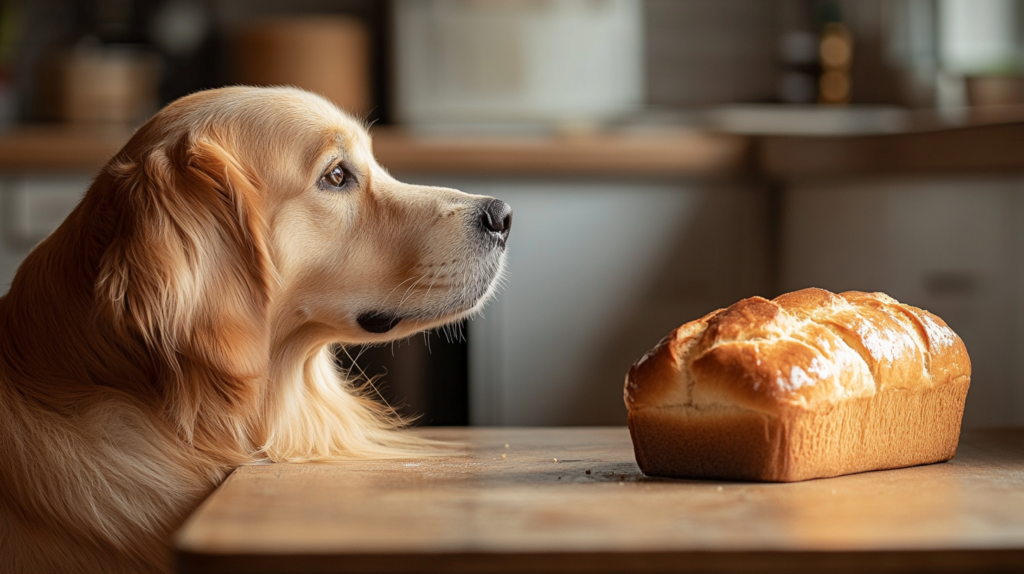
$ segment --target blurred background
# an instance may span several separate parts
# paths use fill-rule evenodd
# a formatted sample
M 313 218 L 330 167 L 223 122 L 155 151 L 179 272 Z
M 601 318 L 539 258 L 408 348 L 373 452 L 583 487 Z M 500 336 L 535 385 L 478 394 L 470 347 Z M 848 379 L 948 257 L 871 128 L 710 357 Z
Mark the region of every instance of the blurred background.
M 355 373 L 376 378 L 383 397 L 423 425 L 623 425 L 622 379 L 630 364 L 674 327 L 747 296 L 767 296 L 809 286 L 883 292 L 942 316 L 964 338 L 975 366 L 964 426 L 979 427 L 1024 424 L 1024 3 L 1013 0 L 13 0 L 0 0 L 0 280 L 5 290 L 20 260 L 73 209 L 102 163 L 159 107 L 192 91 L 232 84 L 291 84 L 317 91 L 371 124 L 377 157 L 397 178 L 499 197 L 515 208 L 506 287 L 479 319 L 380 348 L 344 348 L 340 360 Z

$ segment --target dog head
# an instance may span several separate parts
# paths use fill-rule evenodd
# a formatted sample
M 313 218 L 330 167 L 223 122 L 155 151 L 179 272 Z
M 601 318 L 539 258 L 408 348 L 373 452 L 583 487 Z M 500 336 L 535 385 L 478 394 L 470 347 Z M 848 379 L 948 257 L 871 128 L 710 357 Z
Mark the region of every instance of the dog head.
M 210 329 L 241 334 L 264 330 L 279 339 L 313 328 L 322 337 L 345 343 L 375 342 L 399 338 L 460 319 L 480 308 L 494 291 L 502 270 L 513 212 L 505 202 L 449 189 L 403 184 L 374 161 L 369 134 L 357 122 L 320 97 L 292 88 L 236 88 L 203 91 L 171 104 L 143 126 L 100 178 L 112 178 L 120 217 L 113 242 L 103 257 L 98 284 L 103 295 L 146 336 L 159 338 L 171 331 L 206 324 Z
M 48 252 L 83 250 L 83 262 L 95 261 L 94 295 L 101 345 L 111 329 L 119 340 L 99 354 L 125 356 L 119 368 L 97 364 L 102 379 L 136 394 L 152 392 L 150 380 L 178 430 L 191 439 L 223 444 L 222 429 L 229 429 L 237 444 L 247 444 L 281 460 L 304 460 L 347 452 L 380 453 L 379 445 L 391 440 L 369 430 L 388 427 L 386 412 L 347 385 L 339 385 L 332 366 L 330 344 L 382 342 L 453 322 L 480 309 L 495 290 L 503 268 L 512 212 L 505 202 L 443 188 L 409 185 L 397 181 L 373 159 L 370 137 L 363 127 L 324 99 L 297 89 L 232 87 L 197 93 L 170 104 L 144 125 L 104 169 L 69 220 L 40 247 L 40 263 Z

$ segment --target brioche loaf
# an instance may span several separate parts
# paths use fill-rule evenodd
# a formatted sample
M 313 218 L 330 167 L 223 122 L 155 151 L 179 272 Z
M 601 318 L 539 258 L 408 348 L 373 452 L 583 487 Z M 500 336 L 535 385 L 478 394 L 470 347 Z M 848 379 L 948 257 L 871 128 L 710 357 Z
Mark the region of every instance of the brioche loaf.
M 769 300 L 754 296 L 677 328 L 632 366 L 626 378 L 624 394 L 637 463 L 646 475 L 768 481 L 795 481 L 944 461 L 955 456 L 972 367 L 963 341 L 938 317 L 879 293 L 848 292 L 837 295 L 821 289 L 804 289 Z

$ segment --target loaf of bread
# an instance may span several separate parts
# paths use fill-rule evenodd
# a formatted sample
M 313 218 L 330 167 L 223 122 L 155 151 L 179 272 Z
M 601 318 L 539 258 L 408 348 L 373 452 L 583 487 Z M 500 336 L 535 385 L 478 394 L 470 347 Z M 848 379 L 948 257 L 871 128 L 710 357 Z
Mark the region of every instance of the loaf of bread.
M 767 481 L 795 481 L 945 461 L 955 456 L 972 367 L 963 341 L 938 317 L 879 293 L 848 292 L 837 295 L 821 289 L 804 289 L 769 300 L 754 296 L 677 328 L 632 366 L 626 378 L 624 394 L 637 463 L 646 475 Z

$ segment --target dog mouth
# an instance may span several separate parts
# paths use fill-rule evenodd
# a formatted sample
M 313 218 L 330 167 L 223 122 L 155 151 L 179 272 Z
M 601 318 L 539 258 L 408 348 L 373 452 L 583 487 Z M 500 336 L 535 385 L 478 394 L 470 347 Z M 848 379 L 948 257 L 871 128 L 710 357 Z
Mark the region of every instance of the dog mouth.
M 448 270 L 448 275 L 425 275 L 418 280 L 429 279 L 428 295 L 438 278 L 445 284 L 433 290 L 434 297 L 428 299 L 426 294 L 418 294 L 407 301 L 406 293 L 399 304 L 400 310 L 387 306 L 387 298 L 373 307 L 357 314 L 355 321 L 362 330 L 373 335 L 384 335 L 393 331 L 401 323 L 404 327 L 402 332 L 407 334 L 413 330 L 431 329 L 478 312 L 500 285 L 505 261 L 504 250 L 492 250 L 484 260 L 464 265 L 465 269 Z M 400 335 L 387 335 L 392 338 Z M 375 337 L 375 341 L 383 340 Z
M 378 334 L 386 333 L 393 329 L 403 318 L 392 314 L 380 311 L 371 311 L 359 315 L 356 320 L 360 327 L 366 331 L 371 333 Z

